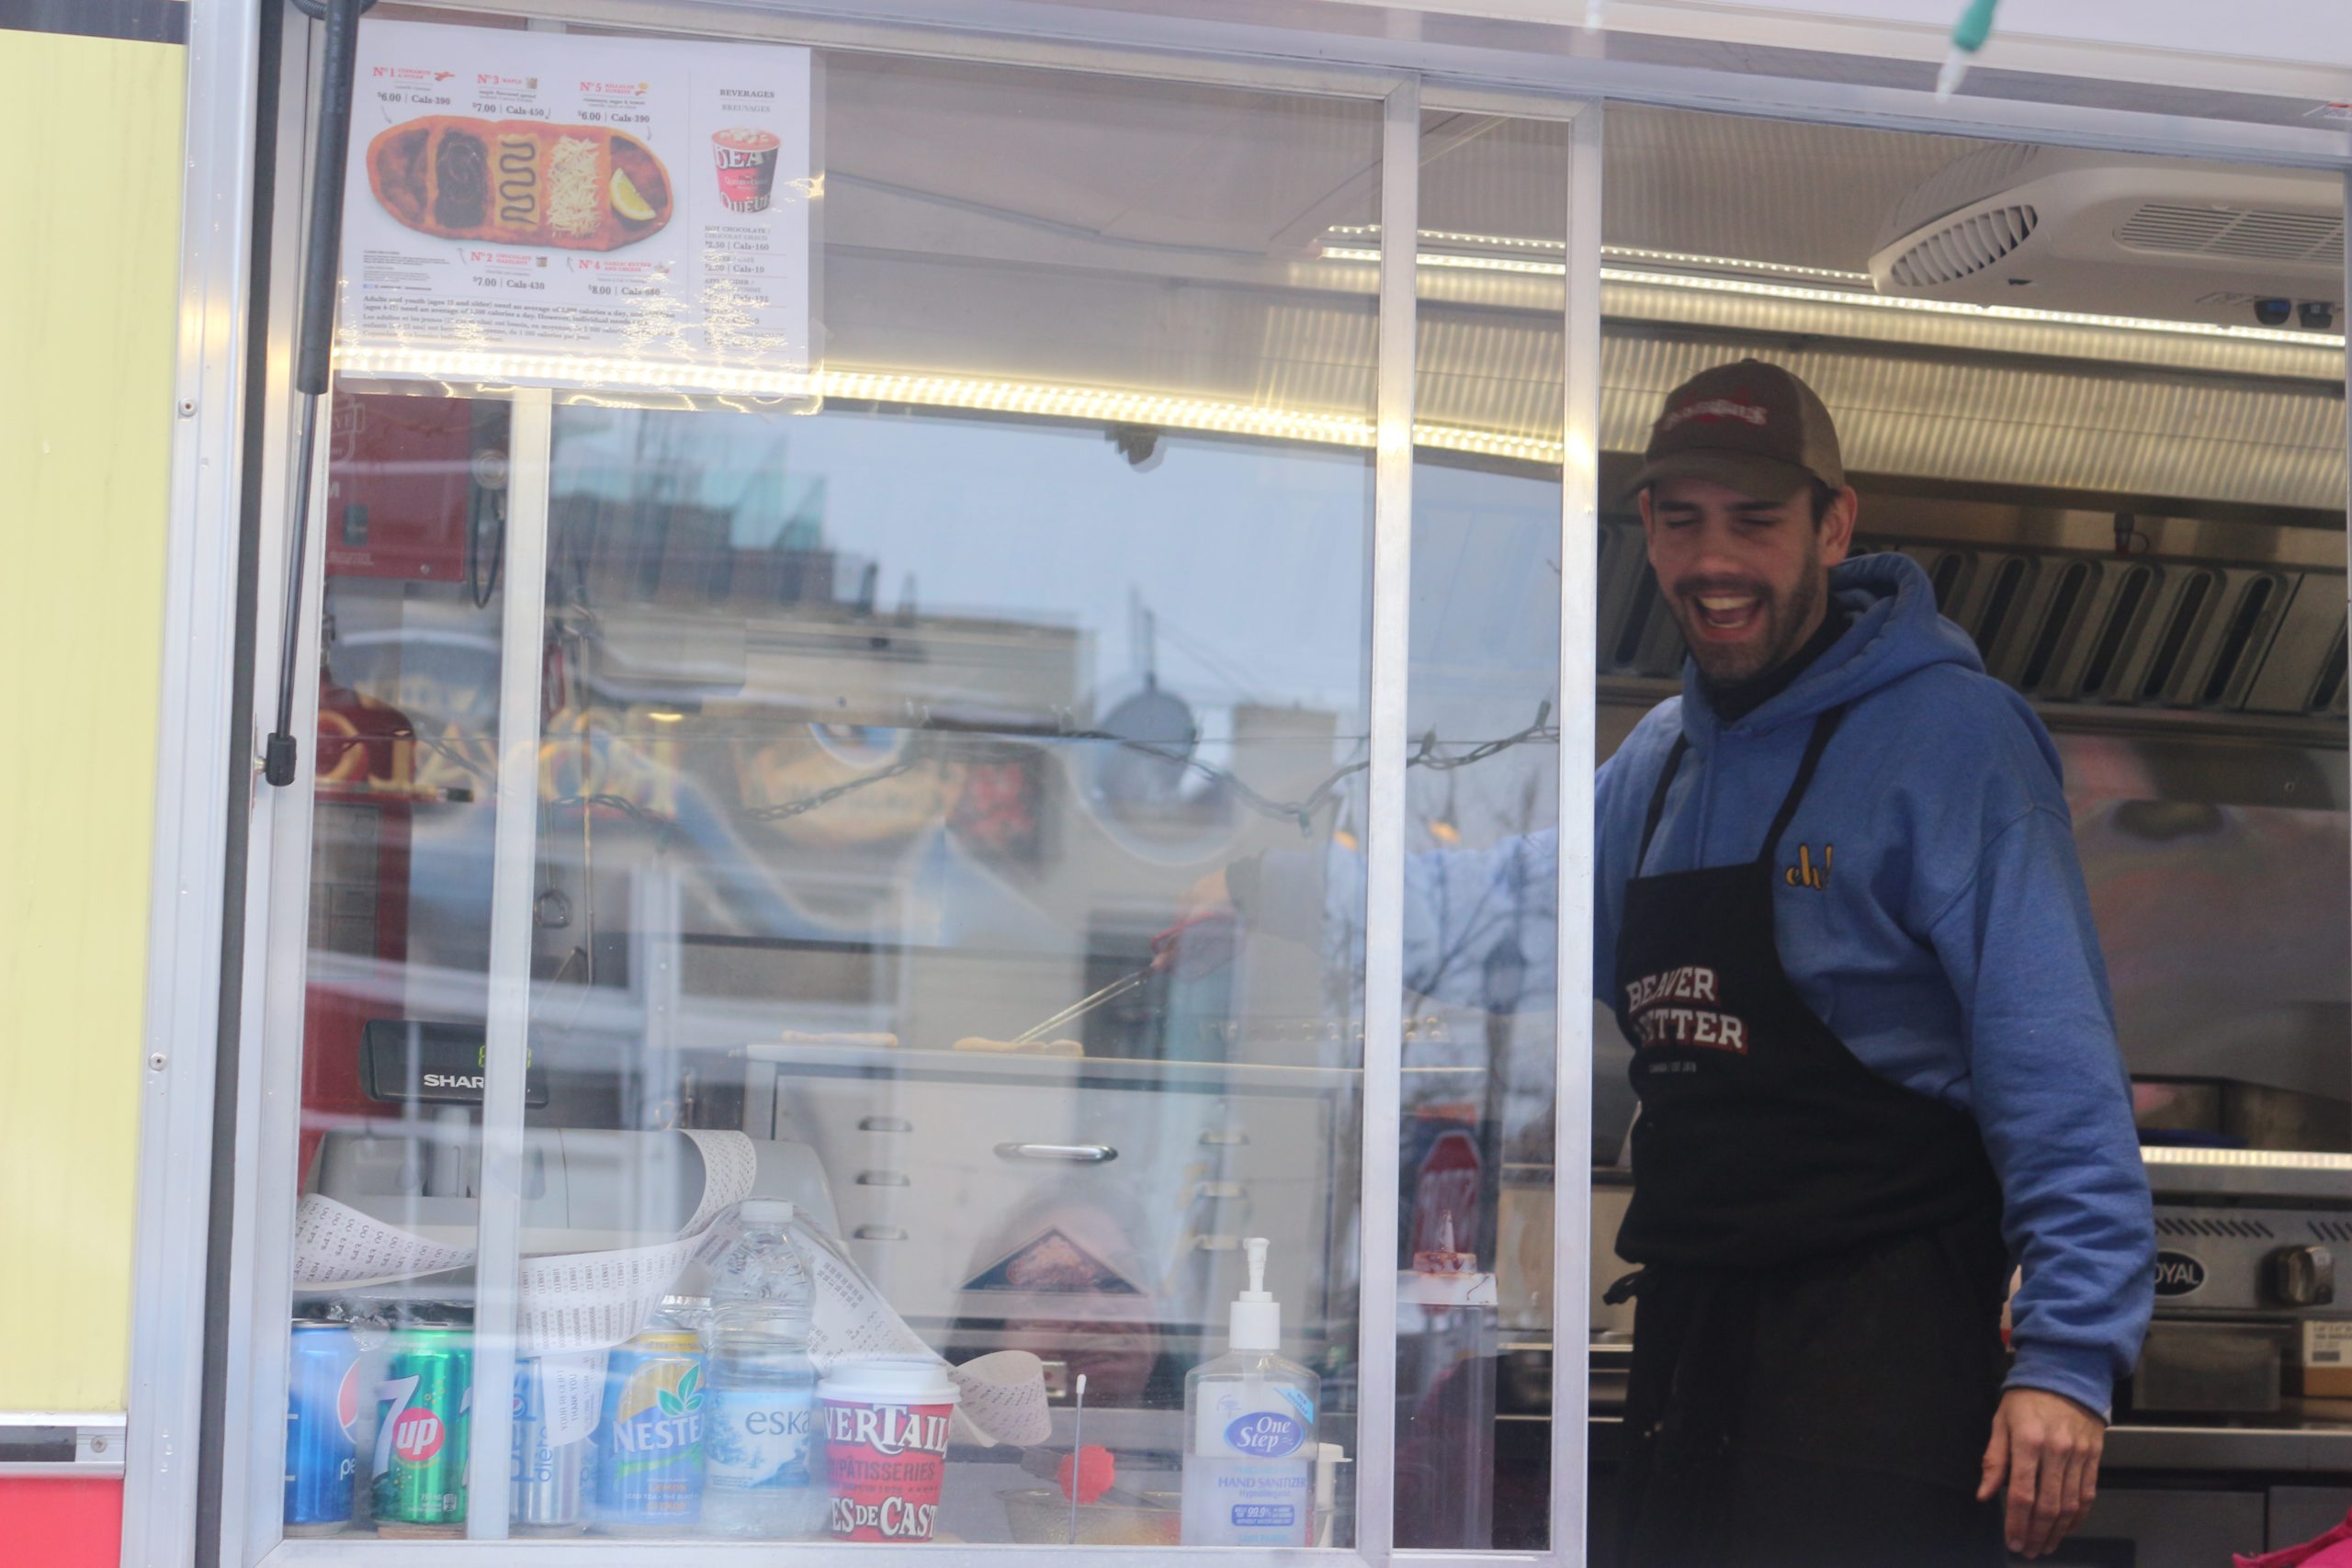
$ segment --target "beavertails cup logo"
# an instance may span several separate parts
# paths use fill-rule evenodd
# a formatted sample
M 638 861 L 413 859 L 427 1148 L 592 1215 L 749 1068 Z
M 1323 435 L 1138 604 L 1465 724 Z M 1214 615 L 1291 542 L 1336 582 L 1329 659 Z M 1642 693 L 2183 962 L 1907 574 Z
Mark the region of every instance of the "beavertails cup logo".
M 828 1438 L 831 1442 L 858 1445 L 884 1457 L 895 1457 L 909 1450 L 943 1455 L 947 1452 L 951 1417 L 929 1408 L 910 1408 L 907 1406 L 833 1404 L 827 1407 Z
M 1745 1055 L 1748 1050 L 1747 1027 L 1745 1019 L 1722 1010 L 1717 971 L 1706 966 L 1684 965 L 1638 979 L 1627 987 L 1627 1009 L 1641 1048 L 1698 1046 Z

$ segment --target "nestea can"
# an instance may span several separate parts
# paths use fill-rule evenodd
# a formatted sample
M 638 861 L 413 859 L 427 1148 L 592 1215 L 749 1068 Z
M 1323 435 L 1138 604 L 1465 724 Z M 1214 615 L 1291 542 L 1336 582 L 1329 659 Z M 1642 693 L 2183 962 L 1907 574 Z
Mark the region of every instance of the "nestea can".
M 316 1532 L 347 1522 L 352 1516 L 357 1460 L 355 1436 L 360 1415 L 360 1355 L 351 1330 L 345 1325 L 297 1321 L 293 1325 L 289 1368 L 284 1506 L 284 1523 L 294 1533 Z
M 601 1526 L 620 1529 L 670 1529 L 696 1523 L 700 1516 L 703 1485 L 704 1357 L 697 1335 L 689 1331 L 655 1327 L 611 1351 L 601 1417 L 595 1436 L 594 1456 L 595 1512 Z
M 371 1497 L 379 1531 L 384 1533 L 436 1532 L 461 1525 L 466 1516 L 466 1479 L 471 1366 L 469 1330 L 454 1326 L 427 1325 L 401 1328 L 392 1341 L 385 1378 L 377 1390 L 378 1430 L 371 1462 Z

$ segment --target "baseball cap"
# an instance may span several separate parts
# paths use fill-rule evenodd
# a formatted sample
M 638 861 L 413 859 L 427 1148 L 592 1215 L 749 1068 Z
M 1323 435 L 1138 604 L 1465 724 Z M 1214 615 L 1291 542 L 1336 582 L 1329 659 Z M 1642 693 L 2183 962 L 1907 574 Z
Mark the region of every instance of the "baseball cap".
M 1827 410 L 1814 390 L 1790 371 L 1752 357 L 1702 371 L 1669 393 L 1645 448 L 1644 466 L 1625 491 L 1628 497 L 1663 479 L 1695 477 L 1762 499 L 1781 500 L 1815 479 L 1836 489 L 1846 483 L 1836 431 Z

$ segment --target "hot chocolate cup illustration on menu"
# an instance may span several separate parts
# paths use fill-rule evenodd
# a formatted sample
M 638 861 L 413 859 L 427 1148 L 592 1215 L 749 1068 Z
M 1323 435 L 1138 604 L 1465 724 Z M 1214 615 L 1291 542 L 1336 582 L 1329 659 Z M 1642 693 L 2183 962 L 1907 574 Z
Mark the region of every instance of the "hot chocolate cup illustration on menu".
M 713 141 L 719 199 L 729 210 L 746 213 L 763 211 L 770 207 L 780 146 L 779 136 L 765 130 L 738 127 L 714 132 Z
M 960 1394 L 941 1363 L 911 1359 L 877 1359 L 838 1362 L 820 1382 L 831 1495 L 830 1537 L 836 1540 L 919 1542 L 931 1540 L 937 1513 L 952 1417 Z

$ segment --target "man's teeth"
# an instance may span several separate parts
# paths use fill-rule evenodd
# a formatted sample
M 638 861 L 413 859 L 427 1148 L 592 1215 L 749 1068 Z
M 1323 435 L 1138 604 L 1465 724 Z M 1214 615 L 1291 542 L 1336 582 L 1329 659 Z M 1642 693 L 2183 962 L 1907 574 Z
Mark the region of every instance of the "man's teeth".
M 1757 601 L 1753 596 L 1733 595 L 1698 595 L 1698 602 L 1710 625 L 1726 627 L 1738 625 L 1745 621 L 1757 606 Z

